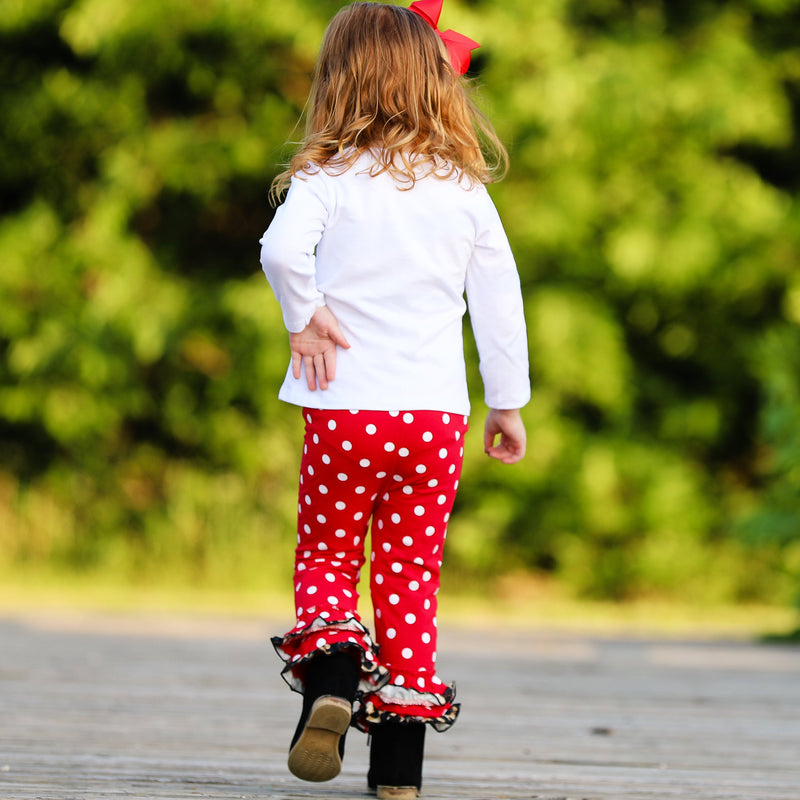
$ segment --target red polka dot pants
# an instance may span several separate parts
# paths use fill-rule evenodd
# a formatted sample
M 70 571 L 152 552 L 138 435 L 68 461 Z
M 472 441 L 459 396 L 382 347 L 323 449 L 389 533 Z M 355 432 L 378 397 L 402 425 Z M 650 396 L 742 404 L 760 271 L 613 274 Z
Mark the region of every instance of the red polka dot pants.
M 370 724 L 400 718 L 427 722 L 442 730 L 450 726 L 458 713 L 453 690 L 439 679 L 435 672 L 437 632 L 436 601 L 447 525 L 459 483 L 467 417 L 436 411 L 389 412 L 303 409 L 306 428 L 300 479 L 297 545 L 295 563 L 295 599 L 297 624 L 287 635 L 272 640 L 285 663 L 284 675 L 292 688 L 303 691 L 304 664 L 315 655 L 352 647 L 361 656 L 361 680 L 354 723 L 366 731 Z M 360 620 L 357 586 L 364 560 L 364 542 L 371 520 L 370 589 L 375 618 L 375 642 Z

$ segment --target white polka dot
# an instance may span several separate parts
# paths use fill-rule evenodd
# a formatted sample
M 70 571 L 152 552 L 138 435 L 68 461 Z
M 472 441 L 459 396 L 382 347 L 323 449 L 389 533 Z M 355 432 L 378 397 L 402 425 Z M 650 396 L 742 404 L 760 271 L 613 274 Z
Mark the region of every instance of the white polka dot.
M 385 543 L 382 543 L 382 548 L 384 552 L 389 553 L 391 550 L 391 544 L 387 542 L 383 542 Z
M 343 538 L 347 535 L 345 530 L 340 528 L 335 531 L 335 536 L 338 538 Z
M 413 581 L 409 582 L 409 589 L 412 591 L 418 591 L 420 587 L 420 584 L 416 581 Z
M 370 423 L 365 428 L 366 431 L 368 435 L 373 435 L 377 432 L 377 428 L 374 424 Z
M 399 562 L 394 562 L 391 566 L 391 570 L 396 574 L 398 574 L 402 572 L 402 564 L 398 563 Z
M 315 643 L 316 647 L 321 648 L 327 645 L 327 640 L 323 637 L 321 637 L 317 639 Z
M 310 534 L 311 533 L 311 529 L 309 525 L 307 524 L 306 523 L 303 527 L 303 529 L 306 534 Z
M 312 437 L 312 441 L 316 444 L 320 443 L 319 442 L 319 437 L 315 432 Z
M 431 579 L 431 574 L 429 571 L 425 571 L 422 576 L 422 580 L 425 582 L 429 582 Z
M 342 591 L 345 596 L 349 598 L 351 598 L 353 597 L 353 593 L 350 591 L 346 589 L 343 589 Z
M 418 505 L 414 507 L 414 512 L 416 516 L 422 516 L 425 514 L 425 510 L 424 506 L 420 505 Z
M 387 473 L 383 471 L 376 473 L 376 477 L 379 479 L 383 479 L 385 476 L 386 478 Z
M 410 625 L 413 625 L 416 621 L 416 616 L 412 613 L 407 613 L 404 618 L 406 623 Z
M 328 421 L 328 429 L 332 431 L 336 429 L 337 426 L 336 421 L 332 419 Z
M 330 465 L 331 460 L 330 456 L 326 454 L 323 454 L 321 458 L 324 464 L 328 465 L 329 463 Z
M 359 464 L 360 466 L 365 468 L 370 466 L 370 462 L 368 459 L 364 458 L 360 460 Z
M 416 466 L 415 470 L 418 474 L 422 474 L 426 472 L 427 471 L 427 467 L 425 465 L 421 464 Z
M 422 436 L 423 441 L 427 442 L 431 442 L 433 439 L 433 433 L 429 431 L 426 431 Z
M 346 451 L 350 451 L 351 450 L 353 446 L 351 442 L 347 440 L 346 440 L 342 442 L 342 449 Z
M 346 508 L 346 504 L 342 501 L 337 501 L 335 504 L 335 508 L 338 510 L 343 510 Z
M 413 656 L 413 651 L 409 648 L 404 648 L 401 653 L 402 657 L 406 659 L 411 659 Z
M 311 503 L 311 498 L 309 495 L 305 495 L 304 500 L 307 505 L 310 505 Z
M 366 488 L 363 486 L 357 486 L 355 489 L 356 494 L 363 494 L 366 492 Z
M 404 676 L 400 675 L 396 677 L 394 681 L 395 685 L 399 686 L 403 686 L 405 684 L 405 680 Z
M 449 474 L 454 474 L 456 470 L 456 465 L 454 464 L 449 467 Z
M 328 596 L 327 601 L 327 602 L 332 605 L 336 605 L 340 602 L 339 601 L 338 597 L 334 596 Z
M 303 556 L 305 558 L 310 558 L 311 554 L 311 551 L 307 551 L 304 551 Z
M 424 565 L 424 560 L 420 557 L 415 557 L 413 561 L 413 563 L 414 563 L 421 566 Z
M 421 641 L 422 639 L 423 643 L 428 644 L 431 642 L 431 636 L 428 632 L 424 632 L 421 636 Z
M 449 522 L 450 514 L 449 512 L 445 514 L 443 519 L 445 523 Z
M 374 579 L 376 584 L 381 585 L 383 584 L 384 580 L 383 576 L 380 574 L 376 574 Z
M 352 415 L 357 415 L 359 412 L 359 410 L 350 409 L 349 412 Z
M 443 495 L 439 495 L 437 499 L 437 504 L 442 505 L 446 503 L 447 499 L 446 495 L 442 494 Z
M 450 415 L 446 413 L 445 412 L 442 416 L 442 421 L 445 425 L 450 423 Z
M 409 413 L 405 413 L 403 416 L 403 421 L 409 424 L 413 422 L 414 418 L 413 414 Z
M 311 477 L 312 476 L 315 474 L 313 467 L 314 466 L 309 465 L 308 468 L 308 473 Z
M 386 632 L 386 635 L 388 639 L 394 639 L 396 636 L 396 630 L 393 628 L 388 628 Z
M 431 602 L 430 599 L 426 599 L 424 602 L 424 609 L 426 610 L 430 610 L 431 606 Z
M 377 608 L 379 609 L 375 609 L 375 614 L 376 618 L 380 619 L 382 616 L 382 614 L 381 609 Z
M 317 590 L 317 587 L 312 585 L 311 587 L 310 585 L 306 591 L 307 595 L 312 595 L 316 594 Z
M 455 439 L 456 441 L 460 440 L 461 434 L 459 431 L 456 431 L 455 435 Z
M 344 482 L 348 480 L 348 475 L 340 472 L 337 475 L 338 480 Z
M 327 551 L 328 547 L 326 543 L 322 542 L 320 542 L 317 548 L 321 551 Z M 325 559 L 318 559 L 315 561 L 320 561 Z
M 439 457 L 443 459 L 447 457 L 448 453 L 447 449 L 445 448 L 441 448 L 438 453 Z
M 327 520 L 325 516 L 321 514 L 318 514 L 316 518 L 319 523 L 323 524 L 327 522 Z
M 428 481 L 428 485 L 430 488 L 434 488 L 438 486 L 438 480 L 436 479 L 432 479 Z
M 399 603 L 400 599 L 398 595 L 396 594 L 391 594 L 388 599 L 388 602 L 392 605 L 396 605 Z
M 364 515 L 363 512 L 357 512 L 354 516 L 354 520 L 358 521 L 362 519 Z
M 400 416 L 399 415 L 399 411 L 389 411 L 389 416 L 394 417 Z
M 403 447 L 398 450 L 398 454 L 402 457 L 407 457 L 410 453 L 410 452 L 407 448 Z
M 420 689 L 424 688 L 425 686 L 425 678 L 421 677 L 417 679 L 417 684 Z
M 391 517 L 392 522 L 396 524 L 398 524 L 401 520 L 401 516 L 397 513 L 393 513 Z
M 430 536 L 434 535 L 436 531 L 435 527 L 431 526 L 428 526 L 425 531 L 426 535 Z
M 355 536 L 353 542 L 354 546 L 358 546 L 359 545 L 361 541 L 361 537 L 359 536 Z
M 387 442 L 384 446 L 384 450 L 387 452 L 393 452 L 395 449 L 395 444 L 391 442 Z
M 393 480 L 397 482 L 402 482 L 403 478 L 403 476 L 398 474 L 394 474 L 396 475 L 393 475 Z
M 409 495 L 413 494 L 413 488 L 410 486 L 404 486 L 402 490 L 404 494 Z
M 413 539 L 411 536 L 407 535 L 403 537 L 403 544 L 409 547 L 413 545 Z
M 322 494 L 327 494 L 328 492 L 328 488 L 324 484 L 320 484 L 319 488 L 319 492 Z
M 312 423 L 312 418 L 310 414 L 306 414 L 306 419 L 308 423 Z
M 325 578 L 327 581 L 332 583 L 335 582 L 336 578 L 332 573 L 325 573 Z
M 297 570 L 299 571 L 303 571 L 306 569 L 306 565 L 303 563 L 299 563 L 297 566 Z

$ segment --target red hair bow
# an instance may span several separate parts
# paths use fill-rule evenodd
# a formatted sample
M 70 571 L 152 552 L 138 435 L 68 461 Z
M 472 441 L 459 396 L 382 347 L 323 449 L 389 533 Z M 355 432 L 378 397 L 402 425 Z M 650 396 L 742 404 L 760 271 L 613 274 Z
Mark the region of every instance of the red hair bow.
M 458 74 L 463 75 L 467 72 L 470 63 L 471 51 L 480 47 L 479 43 L 463 35 L 452 30 L 448 30 L 443 32 L 438 29 L 438 24 L 444 0 L 417 0 L 410 5 L 410 10 L 422 17 L 431 25 L 445 45 L 452 65 Z

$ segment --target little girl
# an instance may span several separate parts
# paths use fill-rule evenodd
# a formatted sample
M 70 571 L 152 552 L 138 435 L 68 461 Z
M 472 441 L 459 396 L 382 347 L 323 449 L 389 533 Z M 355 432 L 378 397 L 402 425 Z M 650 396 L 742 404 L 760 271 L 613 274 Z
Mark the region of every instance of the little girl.
M 502 224 L 485 187 L 507 157 L 493 130 L 471 104 L 461 77 L 477 42 L 436 28 L 443 0 L 418 0 L 408 9 L 375 2 L 356 2 L 340 10 L 326 31 L 314 77 L 305 139 L 287 171 L 275 179 L 274 195 L 289 191 L 262 239 L 261 264 L 280 304 L 290 341 L 291 363 L 278 397 L 303 409 L 305 433 L 300 479 L 294 585 L 297 623 L 285 636 L 273 639 L 288 685 L 304 695 L 301 717 L 290 748 L 289 769 L 301 779 L 324 782 L 340 772 L 345 732 L 350 725 L 371 734 L 369 784 L 381 797 L 416 798 L 421 785 L 425 726 L 445 731 L 459 714 L 453 689 L 436 675 L 436 603 L 446 530 L 459 481 L 469 410 L 462 337 L 466 293 L 489 410 L 484 435 L 486 454 L 509 465 L 522 459 L 527 439 L 519 410 L 530 398 L 526 335 L 519 278 Z M 375 631 L 374 639 L 359 617 L 357 586 L 371 523 L 370 585 Z M 495 157 L 489 164 L 480 144 Z

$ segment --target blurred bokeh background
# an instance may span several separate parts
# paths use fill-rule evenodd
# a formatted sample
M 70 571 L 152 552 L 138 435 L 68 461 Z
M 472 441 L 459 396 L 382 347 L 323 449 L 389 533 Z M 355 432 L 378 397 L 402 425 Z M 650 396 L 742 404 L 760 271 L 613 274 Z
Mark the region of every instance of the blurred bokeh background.
M 795 608 L 800 587 L 800 0 L 446 0 L 441 23 L 481 40 L 470 74 L 480 102 L 511 151 L 510 175 L 491 189 L 518 259 L 528 316 L 534 399 L 524 411 L 530 437 L 528 459 L 515 469 L 488 462 L 481 451 L 482 395 L 475 357 L 472 361 L 473 431 L 448 542 L 444 590 L 476 595 L 518 611 L 554 595 L 577 602 L 689 604 L 692 608 Z M 289 596 L 301 424 L 297 411 L 275 399 L 289 354 L 279 311 L 258 265 L 258 238 L 272 217 L 267 188 L 297 139 L 317 47 L 339 0 L 4 0 L 0 7 L 0 577 L 5 603 L 55 586 L 164 588 Z

